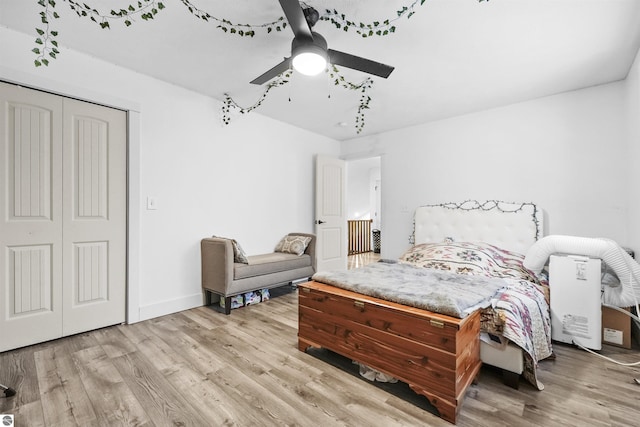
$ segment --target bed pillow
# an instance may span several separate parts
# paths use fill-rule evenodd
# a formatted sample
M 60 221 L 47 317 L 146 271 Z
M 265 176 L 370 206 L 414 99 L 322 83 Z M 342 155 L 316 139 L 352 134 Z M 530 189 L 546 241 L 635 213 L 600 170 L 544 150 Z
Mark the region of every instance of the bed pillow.
M 294 254 L 300 256 L 304 253 L 307 247 L 311 240 L 311 237 L 306 236 L 292 235 L 287 235 L 281 239 L 279 243 L 275 246 L 275 252 L 288 253 Z
M 409 249 L 400 257 L 399 262 L 416 265 L 422 267 L 454 272 L 460 274 L 482 275 L 492 277 L 511 278 L 540 284 L 539 278 L 532 272 L 523 266 L 524 255 L 514 252 L 508 251 L 486 243 L 458 242 L 445 242 L 441 243 L 429 243 L 417 245 Z
M 239 244 L 235 239 L 231 239 L 214 235 L 213 238 L 225 239 L 231 241 L 233 249 L 234 255 L 234 262 L 237 263 L 249 264 L 248 258 L 247 258 L 246 254 Z

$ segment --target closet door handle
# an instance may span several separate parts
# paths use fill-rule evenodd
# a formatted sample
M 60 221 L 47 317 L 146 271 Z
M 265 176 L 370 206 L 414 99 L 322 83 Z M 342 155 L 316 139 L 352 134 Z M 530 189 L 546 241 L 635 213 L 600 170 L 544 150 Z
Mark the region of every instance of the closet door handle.
M 318 220 L 317 219 L 316 224 L 321 224 L 326 223 L 326 221 Z

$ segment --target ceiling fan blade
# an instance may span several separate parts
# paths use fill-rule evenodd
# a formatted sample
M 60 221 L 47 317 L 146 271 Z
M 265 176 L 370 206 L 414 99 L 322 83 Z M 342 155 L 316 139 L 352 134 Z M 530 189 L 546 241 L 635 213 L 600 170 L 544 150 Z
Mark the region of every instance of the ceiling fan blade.
M 282 62 L 272 68 L 250 82 L 252 84 L 260 85 L 265 83 L 270 80 L 282 73 L 286 71 L 290 68 L 290 58 L 285 58 Z
M 394 67 L 360 57 L 331 49 L 328 49 L 329 58 L 331 63 L 335 65 L 339 65 L 364 72 L 381 77 L 386 78 L 389 76 L 394 69 Z
M 313 39 L 311 30 L 307 22 L 302 9 L 298 1 L 299 0 L 279 0 L 281 6 L 284 12 L 295 37 Z

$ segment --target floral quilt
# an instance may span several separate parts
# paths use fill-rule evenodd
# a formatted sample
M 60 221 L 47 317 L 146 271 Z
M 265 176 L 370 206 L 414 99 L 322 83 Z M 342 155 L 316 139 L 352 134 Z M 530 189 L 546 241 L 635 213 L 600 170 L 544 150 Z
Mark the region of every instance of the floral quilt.
M 537 363 L 552 355 L 548 281 L 543 277 L 537 276 L 522 265 L 524 255 L 508 251 L 486 243 L 454 242 L 418 244 L 400 256 L 399 262 L 426 268 L 452 272 L 459 274 L 502 278 L 507 284 L 506 288 L 499 292 L 491 301 L 491 306 L 483 310 L 481 318 L 481 330 L 497 338 L 505 345 L 508 339 L 524 350 L 525 360 L 524 377 L 541 391 L 544 387 L 537 379 L 536 371 Z

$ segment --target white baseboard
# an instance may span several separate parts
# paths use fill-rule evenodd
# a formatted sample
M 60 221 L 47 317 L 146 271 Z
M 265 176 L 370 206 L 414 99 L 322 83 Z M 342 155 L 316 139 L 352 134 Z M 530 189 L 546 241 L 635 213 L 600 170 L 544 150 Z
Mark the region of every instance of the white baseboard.
M 139 307 L 139 321 L 146 320 L 165 315 L 201 306 L 203 305 L 203 295 L 200 291 L 199 293 L 179 298 L 159 302 Z

